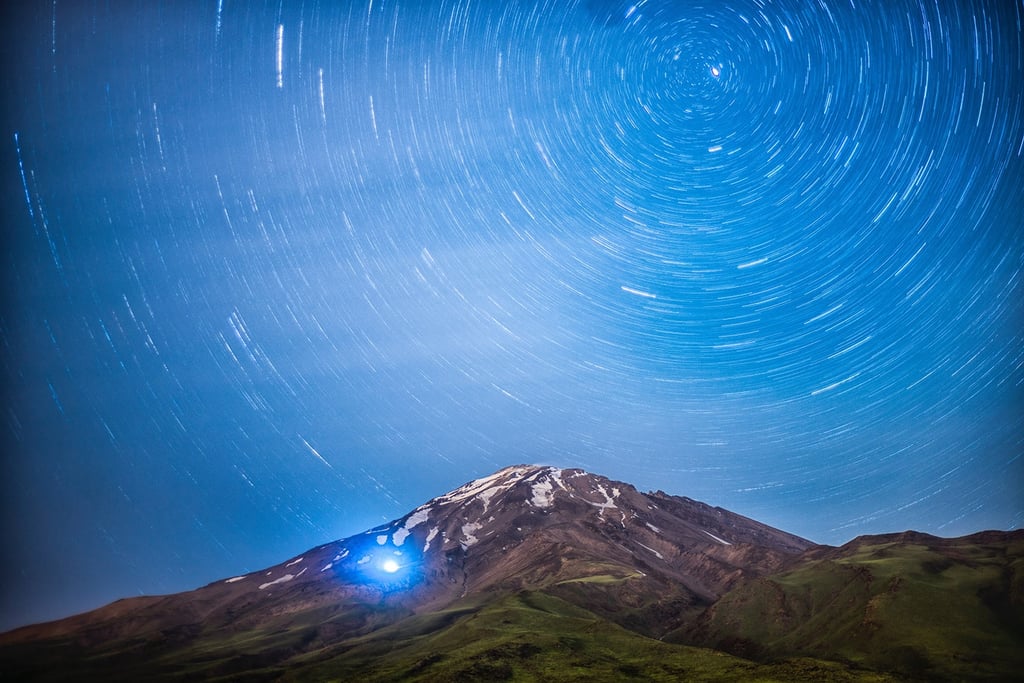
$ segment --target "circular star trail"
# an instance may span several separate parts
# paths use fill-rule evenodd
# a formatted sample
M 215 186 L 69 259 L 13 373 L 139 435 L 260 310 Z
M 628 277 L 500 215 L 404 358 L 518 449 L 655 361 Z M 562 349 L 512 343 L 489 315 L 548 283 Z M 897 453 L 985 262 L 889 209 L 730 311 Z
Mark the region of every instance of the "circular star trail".
M 710 502 L 827 544 L 906 527 L 948 536 L 1024 523 L 1024 291 L 1024 4 L 1018 0 L 509 1 L 209 3 L 101 7 L 54 0 L 9 10 L 3 126 L 4 304 L 2 309 L 4 545 L 13 560 L 3 573 L 3 627 L 54 616 L 136 592 L 173 591 L 249 570 L 402 514 L 435 494 L 509 464 L 532 461 L 575 467 Z

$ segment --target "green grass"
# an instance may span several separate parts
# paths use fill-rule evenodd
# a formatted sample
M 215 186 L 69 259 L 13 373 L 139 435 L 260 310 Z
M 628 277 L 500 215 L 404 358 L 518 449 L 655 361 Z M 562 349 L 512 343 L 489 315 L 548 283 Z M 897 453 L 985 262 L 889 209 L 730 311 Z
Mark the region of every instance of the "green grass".
M 333 657 L 330 650 L 308 656 L 300 669 L 296 660 L 284 680 L 441 681 L 680 681 L 783 681 L 806 680 L 833 681 L 884 681 L 893 679 L 873 673 L 852 670 L 840 664 L 802 659 L 765 665 L 706 649 L 668 644 L 633 633 L 545 593 L 522 592 L 461 615 L 455 623 L 435 633 L 413 633 L 405 622 L 391 627 L 392 635 L 380 634 Z M 381 648 L 381 639 L 391 647 Z
M 860 666 L 934 679 L 975 680 L 1021 680 L 1024 669 L 1024 609 L 1020 589 L 1024 552 L 1021 543 L 998 549 L 965 543 L 950 548 L 884 543 L 862 546 L 845 558 L 811 563 L 786 573 L 749 584 L 724 597 L 714 608 L 707 642 L 764 657 L 800 654 L 852 662 Z

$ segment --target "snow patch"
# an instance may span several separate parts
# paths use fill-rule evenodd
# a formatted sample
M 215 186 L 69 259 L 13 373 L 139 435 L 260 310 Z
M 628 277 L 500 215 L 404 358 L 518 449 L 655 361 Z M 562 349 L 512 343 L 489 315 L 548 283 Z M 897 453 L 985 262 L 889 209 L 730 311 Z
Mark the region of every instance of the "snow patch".
M 300 557 L 285 565 L 285 569 L 299 563 L 303 561 L 304 557 Z
M 496 487 L 492 487 L 481 492 L 479 495 L 480 500 L 482 500 L 484 505 L 484 511 L 486 512 L 489 506 L 491 498 L 493 498 L 499 491 L 505 489 L 500 489 Z
M 420 508 L 407 519 L 404 525 L 405 529 L 410 530 L 423 523 L 429 519 L 429 513 L 428 509 Z
M 233 577 L 226 580 L 223 582 L 228 584 L 240 581 L 246 578 L 245 576 L 236 576 L 238 577 Z
M 569 491 L 562 479 L 563 470 L 556 468 L 550 467 L 534 475 L 537 479 L 532 488 L 532 504 L 537 507 L 545 508 L 550 507 L 553 503 L 555 486 L 563 490 Z M 542 478 L 537 475 L 547 475 Z
M 427 536 L 423 550 L 424 554 L 428 550 L 432 541 L 437 535 L 439 531 L 439 527 L 433 527 Z
M 647 527 L 657 534 L 660 534 L 661 532 L 660 528 L 656 527 L 656 526 L 649 523 L 645 523 Z
M 436 499 L 439 504 L 449 504 L 463 501 L 478 495 L 485 491 L 494 487 L 499 487 L 506 490 L 517 482 L 526 471 L 518 468 L 510 471 L 503 470 L 489 476 L 474 480 Z
M 523 467 L 507 468 L 488 476 L 474 480 L 432 501 L 436 504 L 443 505 L 464 501 L 476 497 L 483 499 L 485 512 L 491 500 L 497 493 L 507 490 L 521 481 L 531 481 L 543 475 L 552 475 L 557 477 L 561 471 L 556 468 L 550 467 L 537 468 L 531 467 Z M 529 476 L 525 476 L 530 470 L 535 470 Z
M 465 540 L 463 544 L 463 550 L 477 543 L 479 539 L 474 534 L 480 529 L 482 525 L 475 523 L 467 523 L 462 526 L 461 530 Z
M 705 530 L 702 532 L 721 544 L 728 546 L 732 544 Z
M 386 535 L 379 535 L 376 540 L 379 546 L 380 545 L 384 545 L 386 544 L 388 540 L 388 536 Z
M 369 556 L 363 556 L 359 561 L 358 559 L 357 565 L 362 565 L 367 563 L 371 561 L 372 558 Z
M 647 546 L 643 544 L 638 542 L 638 546 L 639 545 L 644 548 L 651 552 L 655 555 L 660 559 L 664 559 L 663 555 L 659 552 L 654 549 Z
M 593 493 L 600 493 L 605 498 L 605 502 L 596 503 L 588 501 L 593 506 L 599 508 L 599 515 L 603 516 L 605 510 L 617 508 L 613 499 L 619 495 L 619 491 L 617 488 L 613 489 L 612 495 L 608 494 L 603 485 L 598 485 L 597 490 Z
M 409 517 L 403 526 L 393 533 L 392 541 L 395 546 L 402 546 L 405 540 L 410 534 L 411 530 L 417 526 L 425 522 L 429 519 L 429 514 L 428 509 L 420 508 Z
M 553 503 L 553 493 L 551 480 L 547 480 L 535 482 L 532 487 L 532 499 L 531 501 L 534 506 L 544 508 L 551 507 Z
M 334 557 L 332 561 L 335 562 L 339 561 L 343 559 L 349 555 L 349 553 L 348 549 L 345 549 Z
M 329 562 L 328 564 L 323 567 L 320 571 L 321 573 L 330 569 L 333 567 L 333 562 Z
M 269 587 L 279 584 L 285 583 L 292 580 L 296 577 L 291 574 L 285 574 L 277 579 L 260 585 L 258 590 L 264 590 Z

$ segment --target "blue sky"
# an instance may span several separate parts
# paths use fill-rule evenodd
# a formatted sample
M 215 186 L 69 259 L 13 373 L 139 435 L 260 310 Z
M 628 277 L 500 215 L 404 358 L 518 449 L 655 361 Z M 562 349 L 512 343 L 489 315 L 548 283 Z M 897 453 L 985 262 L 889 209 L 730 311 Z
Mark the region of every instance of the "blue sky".
M 309 547 L 374 526 L 474 477 L 521 461 L 574 467 L 719 505 L 825 544 L 907 527 L 947 536 L 1024 523 L 1022 277 L 1024 262 L 1024 43 L 1020 0 L 846 2 L 465 2 L 237 3 L 227 0 L 160 7 L 35 2 L 9 11 L 3 127 L 4 297 L 0 330 L 4 395 L 2 628 L 55 617 L 128 595 L 182 590 L 274 563 Z

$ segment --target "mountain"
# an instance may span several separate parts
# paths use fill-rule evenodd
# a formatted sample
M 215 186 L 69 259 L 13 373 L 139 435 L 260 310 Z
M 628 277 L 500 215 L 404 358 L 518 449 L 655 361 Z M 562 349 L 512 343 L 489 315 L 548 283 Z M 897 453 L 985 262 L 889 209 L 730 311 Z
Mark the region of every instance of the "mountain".
M 839 549 L 821 546 L 720 508 L 661 492 L 641 493 L 632 486 L 582 471 L 525 465 L 506 468 L 433 499 L 394 522 L 313 549 L 273 567 L 175 595 L 122 600 L 89 613 L 0 635 L 0 679 L 21 680 L 512 680 L 678 680 L 891 680 L 891 676 L 937 675 L 975 670 L 992 676 L 1024 670 L 1020 663 L 1024 534 L 993 532 L 957 542 L 918 535 L 860 538 Z M 937 627 L 916 621 L 914 609 L 934 613 L 937 595 L 959 615 Z

